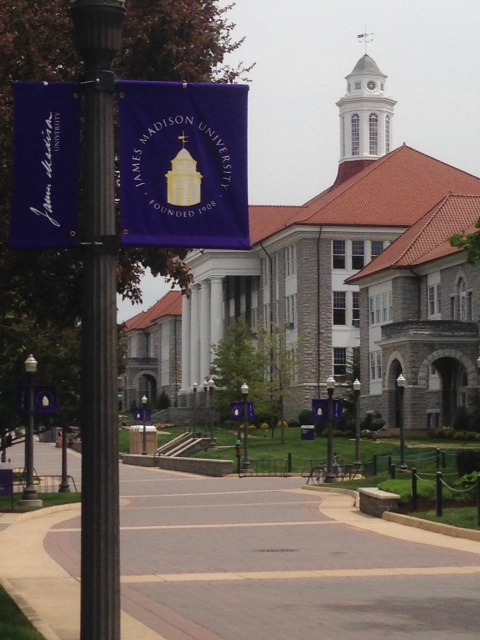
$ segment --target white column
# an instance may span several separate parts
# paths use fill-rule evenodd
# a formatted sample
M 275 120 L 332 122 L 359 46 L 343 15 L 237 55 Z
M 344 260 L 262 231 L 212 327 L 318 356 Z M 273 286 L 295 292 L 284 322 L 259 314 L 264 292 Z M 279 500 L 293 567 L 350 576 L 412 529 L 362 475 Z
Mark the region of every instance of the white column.
M 192 288 L 191 301 L 191 336 L 190 351 L 191 367 L 190 369 L 191 383 L 196 382 L 200 383 L 200 361 L 199 357 L 200 351 L 199 316 L 199 297 L 200 293 L 198 285 L 194 285 Z
M 202 380 L 209 375 L 210 371 L 211 334 L 210 333 L 210 285 L 208 280 L 203 280 L 201 284 L 200 311 L 200 372 Z
M 211 345 L 217 345 L 223 338 L 224 317 L 223 300 L 223 279 L 220 277 L 214 277 L 210 279 L 211 286 L 210 289 L 210 300 L 211 334 Z
M 187 392 L 191 384 L 191 349 L 190 345 L 191 337 L 191 301 L 185 294 L 182 298 L 182 331 L 181 368 L 182 383 L 181 392 Z M 159 359 L 159 367 L 161 365 L 160 358 Z

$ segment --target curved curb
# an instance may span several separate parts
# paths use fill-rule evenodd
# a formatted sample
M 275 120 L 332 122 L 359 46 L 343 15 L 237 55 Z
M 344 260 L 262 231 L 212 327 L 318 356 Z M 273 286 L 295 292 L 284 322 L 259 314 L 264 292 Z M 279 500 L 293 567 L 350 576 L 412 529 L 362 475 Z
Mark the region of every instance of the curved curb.
M 381 519 L 406 526 L 461 539 L 470 540 L 476 542 L 480 542 L 480 531 L 462 528 L 446 524 L 431 521 L 404 514 L 400 514 L 392 511 L 385 511 Z M 301 488 L 303 489 L 322 492 L 330 494 L 335 493 L 349 495 L 355 499 L 355 507 L 362 516 L 374 518 L 374 516 L 369 516 L 358 509 L 358 499 L 359 495 L 357 491 L 349 489 L 344 489 L 337 487 L 330 487 L 306 485 Z
M 476 542 L 480 542 L 480 531 L 462 528 L 446 524 L 434 522 L 403 514 L 399 514 L 394 512 L 384 512 L 382 519 L 407 526 L 416 528 L 457 538 L 471 540 Z

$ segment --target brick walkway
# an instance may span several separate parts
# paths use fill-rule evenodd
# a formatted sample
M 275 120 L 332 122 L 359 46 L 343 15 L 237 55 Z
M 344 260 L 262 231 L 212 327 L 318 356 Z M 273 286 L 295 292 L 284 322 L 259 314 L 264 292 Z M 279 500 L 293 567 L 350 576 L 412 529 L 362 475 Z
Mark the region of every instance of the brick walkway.
M 127 640 L 302 640 L 399 639 L 432 640 L 473 639 L 478 637 L 478 602 L 476 596 L 480 575 L 480 542 L 451 538 L 359 514 L 346 495 L 303 490 L 303 478 L 208 478 L 120 465 L 121 517 L 122 639 Z M 43 560 L 22 559 L 21 566 L 4 566 L 5 554 L 0 554 L 0 576 L 18 590 L 23 589 L 36 615 L 45 610 L 43 600 L 54 598 L 62 611 L 73 609 L 69 625 L 65 615 L 44 614 L 43 620 L 52 631 L 51 639 L 78 640 L 80 521 L 77 510 L 39 517 L 9 526 L 0 535 L 0 548 L 24 535 L 26 543 L 17 550 L 23 555 L 36 538 L 32 551 L 40 557 L 39 545 L 43 547 Z M 61 453 L 51 445 L 35 443 L 37 473 L 58 462 Z M 69 452 L 69 465 L 79 476 L 79 455 Z

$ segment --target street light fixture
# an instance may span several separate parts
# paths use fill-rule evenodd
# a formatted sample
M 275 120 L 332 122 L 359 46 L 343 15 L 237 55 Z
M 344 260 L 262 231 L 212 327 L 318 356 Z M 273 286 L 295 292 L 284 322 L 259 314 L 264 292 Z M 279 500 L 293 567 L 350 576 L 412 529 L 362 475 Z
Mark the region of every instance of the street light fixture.
M 405 440 L 405 432 L 404 409 L 404 395 L 406 384 L 406 379 L 401 372 L 397 379 L 397 384 L 399 392 L 399 407 L 400 429 L 400 464 L 399 468 L 403 470 L 409 469 L 407 463 L 406 465 L 405 454 L 406 445 Z
M 332 399 L 335 387 L 335 378 L 331 375 L 327 378 L 326 383 L 328 398 L 328 426 L 327 449 L 327 469 L 325 477 L 325 483 L 330 483 L 335 481 L 335 475 L 333 471 L 333 401 Z
M 194 382 L 192 386 L 193 388 L 193 408 L 194 414 L 192 430 L 192 436 L 194 435 L 196 431 L 197 421 L 197 397 L 198 383 Z
M 141 400 L 142 404 L 143 431 L 143 446 L 142 455 L 147 455 L 147 451 L 146 428 L 146 407 L 148 400 L 148 398 L 144 394 Z
M 361 466 L 360 449 L 360 418 L 359 403 L 359 399 L 361 388 L 361 383 L 357 378 L 353 383 L 353 387 L 355 398 L 355 465 Z
M 211 377 L 208 382 L 209 394 L 209 409 L 210 431 L 210 441 L 208 445 L 210 449 L 216 448 L 216 443 L 214 437 L 214 429 L 213 406 L 213 393 L 215 386 L 214 380 Z
M 248 400 L 249 388 L 247 384 L 243 383 L 241 390 L 243 401 L 244 436 L 244 459 L 242 465 L 242 469 L 249 470 L 251 465 L 250 464 L 248 442 Z
M 25 362 L 25 369 L 27 376 L 28 406 L 28 419 L 25 434 L 25 467 L 26 483 L 22 498 L 19 502 L 20 506 L 39 507 L 43 505 L 42 501 L 38 496 L 34 482 L 34 463 L 33 444 L 34 422 L 34 379 L 38 364 L 31 353 Z

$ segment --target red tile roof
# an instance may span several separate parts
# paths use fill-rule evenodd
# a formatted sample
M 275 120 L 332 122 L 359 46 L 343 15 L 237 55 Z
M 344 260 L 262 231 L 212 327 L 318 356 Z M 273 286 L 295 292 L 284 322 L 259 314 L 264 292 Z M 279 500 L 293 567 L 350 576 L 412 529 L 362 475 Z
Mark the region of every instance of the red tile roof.
M 338 186 L 328 189 L 300 207 L 250 207 L 250 223 L 252 244 L 259 243 L 277 232 L 294 224 L 308 225 L 405 227 L 411 226 L 445 196 L 450 192 L 474 194 L 480 194 L 480 179 L 404 145 L 389 154 L 381 158 Z
M 123 326 L 123 332 L 146 329 L 152 325 L 158 320 L 163 317 L 170 316 L 181 316 L 182 308 L 182 293 L 179 291 L 170 291 L 154 305 L 146 311 L 141 312 L 125 322 Z
M 466 231 L 470 233 L 475 231 L 476 227 L 472 226 L 480 217 L 480 195 L 450 194 L 444 198 L 428 212 L 415 224 L 406 231 L 380 255 L 357 274 L 346 280 L 350 284 L 355 284 L 364 278 L 389 269 L 411 268 L 461 251 L 450 245 L 449 238 L 455 233 Z

